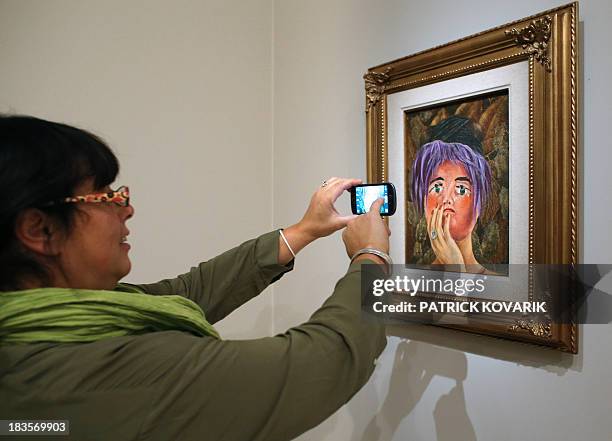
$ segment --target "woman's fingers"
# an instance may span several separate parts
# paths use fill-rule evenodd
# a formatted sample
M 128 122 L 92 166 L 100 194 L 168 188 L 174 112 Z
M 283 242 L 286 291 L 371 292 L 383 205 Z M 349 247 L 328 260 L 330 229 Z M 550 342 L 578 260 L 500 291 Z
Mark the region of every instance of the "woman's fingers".
M 341 194 L 346 190 L 354 186 L 362 183 L 362 179 L 350 178 L 344 178 L 332 177 L 325 181 L 326 185 L 322 189 L 325 193 L 326 196 L 332 203 L 336 201 Z
M 435 231 L 435 238 L 432 242 L 432 247 L 438 259 L 442 263 L 447 263 L 448 259 L 449 249 L 449 245 L 446 239 L 449 236 L 445 233 L 443 224 L 444 214 L 442 206 L 437 206 L 435 211 L 435 215 L 432 221 L 432 232 Z
M 444 210 L 442 206 L 438 208 L 438 211 L 436 221 L 436 226 L 435 226 L 437 234 L 439 238 L 443 243 L 444 241 L 444 231 L 443 224 Z
M 442 208 L 440 208 L 437 220 L 438 224 L 436 228 L 438 236 L 439 246 L 444 249 L 448 249 L 448 239 L 449 237 L 444 226 L 445 219 L 445 215 Z
M 432 223 L 432 222 L 435 216 L 436 208 L 435 206 L 428 221 L 427 222 L 427 229 L 428 235 L 431 239 Z
M 337 216 L 336 220 L 338 224 L 338 228 L 343 228 L 347 226 L 349 222 L 360 216 L 358 215 L 350 215 L 346 216 Z
M 359 249 L 367 247 L 372 247 L 387 253 L 389 249 L 389 235 L 384 220 L 380 217 L 379 210 L 384 200 L 378 199 L 370 205 L 370 210 L 366 214 L 358 216 L 354 221 L 350 223 L 346 229 L 346 233 L 343 238 L 347 249 L 347 253 L 351 256 Z
M 431 228 L 431 234 L 436 237 L 433 239 L 439 242 L 441 240 L 442 232 L 441 228 L 440 227 L 440 221 L 439 221 L 441 213 L 442 210 L 440 206 L 436 206 L 434 213 L 432 217 Z
M 438 262 L 442 264 L 463 264 L 463 258 L 459 249 L 450 232 L 451 214 L 444 212 L 443 206 L 436 206 L 432 212 L 428 225 L 428 231 L 433 252 L 435 253 Z
M 448 240 L 452 240 L 452 237 L 450 233 L 450 220 L 451 214 L 449 213 L 448 212 L 445 216 L 444 229 L 444 233 L 446 238 L 448 238 Z
M 384 198 L 377 198 L 371 205 L 369 210 L 367 214 L 365 215 L 374 216 L 379 216 L 380 218 L 380 209 L 384 202 Z
M 436 204 L 436 207 L 435 207 L 432 215 L 430 229 L 430 233 L 432 233 L 436 228 L 437 217 L 438 209 L 439 208 Z
M 430 242 L 435 254 L 438 255 L 439 247 L 439 240 L 438 233 L 435 228 L 438 210 L 438 206 L 436 206 L 433 211 L 429 221 L 428 229 L 428 233 Z M 434 235 L 434 231 L 437 233 Z
M 361 183 L 361 179 L 331 177 L 320 186 L 313 195 L 305 214 L 300 222 L 303 228 L 307 231 L 314 237 L 324 237 L 345 226 L 356 217 L 353 216 L 341 216 L 334 206 L 335 202 L 342 192 L 354 185 Z

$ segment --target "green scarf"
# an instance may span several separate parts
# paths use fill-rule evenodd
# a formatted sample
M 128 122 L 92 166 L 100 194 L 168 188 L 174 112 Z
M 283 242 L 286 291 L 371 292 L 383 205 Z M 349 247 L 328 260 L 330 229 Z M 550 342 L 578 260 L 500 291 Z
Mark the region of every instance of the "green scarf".
M 45 288 L 8 292 L 0 292 L 0 344 L 22 344 L 44 342 L 67 343 L 78 343 L 91 342 L 113 337 L 135 335 L 158 331 L 178 330 L 191 333 L 198 336 L 211 336 L 219 339 L 219 334 L 207 320 L 201 308 L 189 299 L 177 295 L 159 296 L 146 294 L 135 287 L 121 284 L 116 291 L 71 289 L 63 288 Z

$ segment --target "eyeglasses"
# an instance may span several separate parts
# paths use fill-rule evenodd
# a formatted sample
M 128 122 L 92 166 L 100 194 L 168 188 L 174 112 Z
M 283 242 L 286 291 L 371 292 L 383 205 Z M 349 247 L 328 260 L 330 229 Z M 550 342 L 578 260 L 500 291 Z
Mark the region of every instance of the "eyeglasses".
M 129 204 L 129 188 L 126 186 L 122 186 L 115 191 L 111 191 L 103 193 L 95 193 L 83 195 L 68 197 L 58 201 L 46 204 L 46 206 L 56 205 L 66 203 L 113 203 L 122 207 L 127 207 Z

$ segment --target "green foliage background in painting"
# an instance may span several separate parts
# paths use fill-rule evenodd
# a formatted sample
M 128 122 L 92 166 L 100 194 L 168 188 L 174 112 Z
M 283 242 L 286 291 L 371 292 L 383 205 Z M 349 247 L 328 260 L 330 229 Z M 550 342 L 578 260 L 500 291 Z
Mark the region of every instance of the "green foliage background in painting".
M 492 194 L 480 216 L 472 234 L 473 251 L 478 262 L 492 270 L 506 272 L 499 266 L 508 263 L 509 235 L 508 231 L 509 211 L 509 149 L 508 90 L 444 104 L 440 106 L 414 110 L 405 113 L 405 172 L 406 206 L 406 263 L 427 265 L 435 259 L 427 234 L 425 216 L 418 217 L 414 204 L 410 199 L 410 171 L 417 151 L 423 144 L 433 141 L 432 134 L 436 126 L 453 115 L 471 120 L 474 136 L 479 140 L 482 152 L 491 169 L 492 175 Z M 444 139 L 448 142 L 462 142 L 451 139 Z

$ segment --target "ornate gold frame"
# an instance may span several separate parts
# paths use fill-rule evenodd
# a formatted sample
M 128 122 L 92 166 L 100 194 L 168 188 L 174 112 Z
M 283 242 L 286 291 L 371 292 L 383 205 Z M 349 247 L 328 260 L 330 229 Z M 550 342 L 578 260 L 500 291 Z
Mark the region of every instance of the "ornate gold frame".
M 387 176 L 387 96 L 397 92 L 526 60 L 529 66 L 529 119 L 529 263 L 535 264 L 578 264 L 577 144 L 578 140 L 577 113 L 578 99 L 577 44 L 578 2 L 570 4 L 406 57 L 370 68 L 365 75 L 367 136 L 367 173 L 369 182 L 384 182 Z M 566 324 L 546 323 L 516 320 L 510 325 L 506 322 L 495 323 L 494 319 L 487 323 L 449 326 L 457 329 L 553 347 L 566 352 L 578 353 L 578 328 L 573 318 Z

